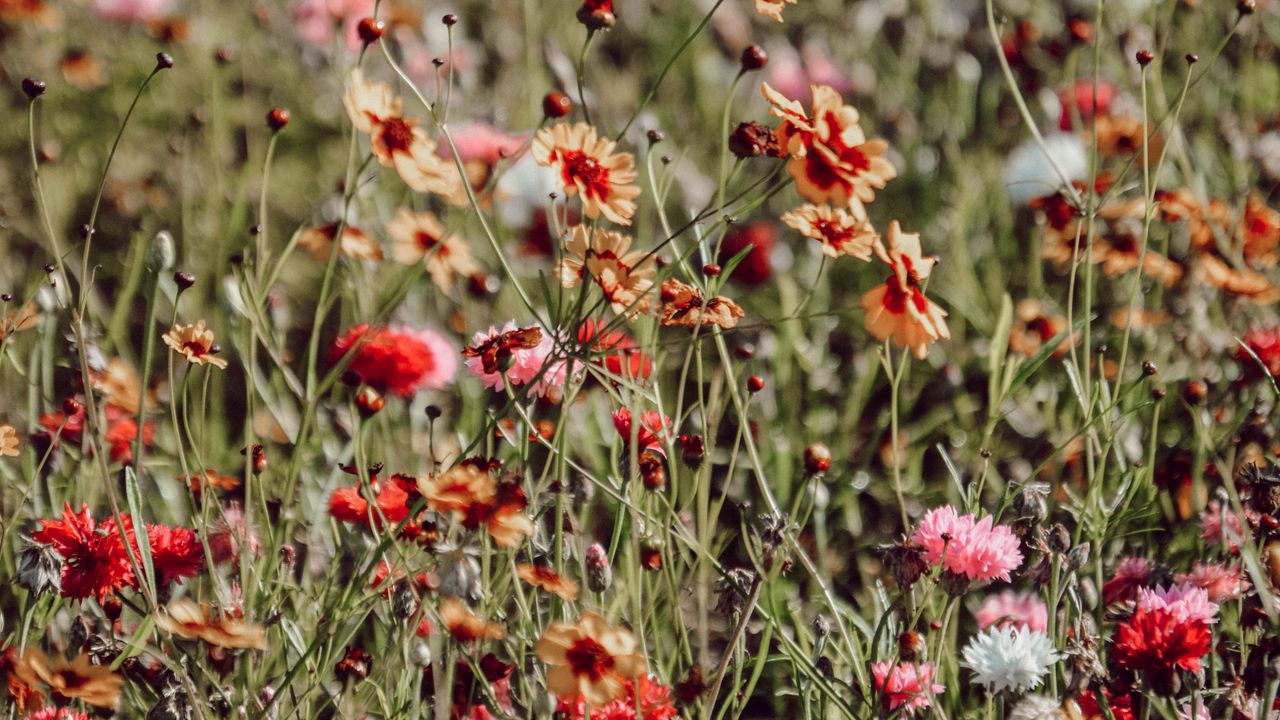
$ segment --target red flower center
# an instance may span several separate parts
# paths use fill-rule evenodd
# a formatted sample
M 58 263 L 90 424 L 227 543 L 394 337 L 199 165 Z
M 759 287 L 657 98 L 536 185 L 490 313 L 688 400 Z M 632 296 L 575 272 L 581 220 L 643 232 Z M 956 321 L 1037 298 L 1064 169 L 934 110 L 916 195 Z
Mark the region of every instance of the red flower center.
M 186 341 L 182 346 L 184 350 L 190 351 L 192 355 L 197 357 L 205 355 L 208 351 L 207 346 L 200 342 L 194 341 Z
M 439 239 L 423 231 L 418 231 L 415 235 L 415 239 L 419 247 L 425 251 L 430 249 L 439 244 Z M 445 248 L 441 245 L 439 252 L 445 254 Z
M 818 220 L 811 223 L 814 229 L 823 236 L 825 242 L 830 245 L 835 246 L 841 245 L 849 239 L 852 234 L 852 230 L 841 225 L 828 220 Z
M 408 152 L 413 140 L 413 127 L 401 118 L 388 118 L 381 122 L 379 137 L 381 143 L 388 153 Z
M 588 196 L 598 199 L 606 198 L 609 193 L 609 169 L 600 164 L 598 160 L 580 151 L 562 151 L 561 158 L 563 180 L 567 184 L 578 184 L 583 188 L 583 192 Z
M 612 672 L 616 661 L 606 648 L 591 638 L 585 637 L 577 640 L 566 652 L 566 658 L 571 669 L 575 675 L 588 677 L 594 682 L 599 680 L 607 673 Z

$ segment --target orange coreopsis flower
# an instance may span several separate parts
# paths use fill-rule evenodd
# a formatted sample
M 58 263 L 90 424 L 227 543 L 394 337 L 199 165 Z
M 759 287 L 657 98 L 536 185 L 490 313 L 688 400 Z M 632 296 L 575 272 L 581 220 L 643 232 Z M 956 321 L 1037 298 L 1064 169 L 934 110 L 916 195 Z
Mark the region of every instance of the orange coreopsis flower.
M 457 276 L 468 276 L 478 271 L 479 267 L 472 257 L 469 246 L 461 237 L 449 234 L 436 216 L 430 212 L 415 213 L 406 208 L 401 208 L 395 217 L 385 228 L 392 239 L 392 257 L 398 263 L 408 265 L 424 263 L 435 285 L 442 290 L 448 290 Z
M 1019 302 L 1016 309 L 1015 320 L 1010 332 L 1009 348 L 1012 352 L 1028 356 L 1034 356 L 1042 346 L 1067 327 L 1067 320 L 1063 316 L 1049 313 L 1039 300 L 1032 298 L 1025 298 Z M 1071 345 L 1077 338 L 1073 337 L 1058 346 L 1054 353 L 1054 357 L 1060 357 L 1068 353 Z
M 782 95 L 766 83 L 761 84 L 761 93 L 772 106 L 771 113 L 782 120 L 775 130 L 780 144 L 790 156 L 788 171 L 795 181 L 797 192 L 810 203 L 846 206 L 873 201 L 876 191 L 896 176 L 896 168 L 883 156 L 889 145 L 882 139 L 867 139 L 859 123 L 859 112 L 853 107 L 845 104 L 836 89 L 823 85 L 812 85 L 813 104 L 812 113 L 806 113 L 801 104 Z
M 199 320 L 195 325 L 176 324 L 162 338 L 165 344 L 175 352 L 185 357 L 190 364 L 197 365 L 207 364 L 222 369 L 227 368 L 227 361 L 216 356 L 216 346 L 213 332 L 205 327 L 205 320 Z
M 124 682 L 123 677 L 111 671 L 109 667 L 92 664 L 88 655 L 82 653 L 69 662 L 58 653 L 51 657 L 35 648 L 28 648 L 16 663 L 15 675 L 28 686 L 47 685 L 55 695 L 78 700 L 97 707 L 110 708 L 116 705 Z
M 516 573 L 519 578 L 528 584 L 556 595 L 567 601 L 573 601 L 577 599 L 579 592 L 579 585 L 571 579 L 557 573 L 550 567 L 540 564 L 517 564 Z
M 90 369 L 91 379 L 94 389 L 102 393 L 108 403 L 135 415 L 143 401 L 140 380 L 137 373 L 127 361 L 117 356 L 108 361 L 105 368 L 100 371 Z
M 784 7 L 788 4 L 795 4 L 798 0 L 755 0 L 755 8 L 757 13 L 762 16 L 770 18 L 778 22 L 783 22 L 782 14 Z
M 0 457 L 16 457 L 20 454 L 19 450 L 20 442 L 16 428 L 11 425 L 0 425 Z
M 592 278 L 604 293 L 615 312 L 630 319 L 649 310 L 657 263 L 652 255 L 641 251 L 631 251 L 632 238 L 619 233 L 597 229 L 593 231 L 580 225 L 575 227 L 565 246 L 565 253 L 555 270 L 565 288 L 576 287 L 585 276 Z
M 483 639 L 501 640 L 506 638 L 506 631 L 504 625 L 484 620 L 474 613 L 458 598 L 447 598 L 441 602 L 439 611 L 442 621 L 453 637 L 461 643 L 468 643 Z
M 156 625 L 167 632 L 180 637 L 201 640 L 211 645 L 226 648 L 267 650 L 268 646 L 263 626 L 226 613 L 211 610 L 209 605 L 197 603 L 189 599 L 184 598 L 170 602 L 166 609 L 156 615 Z
M 923 257 L 918 234 L 901 232 L 898 222 L 894 220 L 889 226 L 884 243 L 876 246 L 877 255 L 892 268 L 892 272 L 885 284 L 867 293 L 862 297 L 861 306 L 867 311 L 866 328 L 871 335 L 882 341 L 891 339 L 900 346 L 911 349 L 917 358 L 922 359 L 927 355 L 929 345 L 938 340 L 950 338 L 950 334 L 945 319 L 947 313 L 925 297 L 921 284 L 929 275 L 937 261 L 936 257 Z
M 522 513 L 528 503 L 517 475 L 508 474 L 500 480 L 495 477 L 495 467 L 482 459 L 470 458 L 441 473 L 418 479 L 418 489 L 427 500 L 428 506 L 436 512 L 452 514 L 456 520 L 469 529 L 485 528 L 497 544 L 506 547 L 517 547 L 525 536 L 533 535 L 534 529 L 532 521 Z
M 1266 205 L 1261 196 L 1253 192 L 1247 199 L 1244 211 L 1241 231 L 1243 236 L 1243 252 L 1247 261 L 1256 267 L 1270 267 L 1277 263 L 1277 247 L 1280 243 L 1280 213 Z
M 620 698 L 626 691 L 626 681 L 633 680 L 647 671 L 646 660 L 638 652 L 635 637 L 625 628 L 610 626 L 602 615 L 589 611 L 584 613 L 578 623 L 555 622 L 546 631 L 535 646 L 540 661 L 552 666 L 546 675 L 548 688 L 562 698 L 573 699 L 580 695 L 593 706 L 601 706 Z
M 0 319 L 0 341 L 13 333 L 33 328 L 39 320 L 39 311 L 34 303 L 28 303 L 18 308 L 7 312 Z
M 355 128 L 370 137 L 373 154 L 383 166 L 395 169 L 405 184 L 417 192 L 434 193 L 448 199 L 457 199 L 461 178 L 455 165 L 441 157 L 436 151 L 437 145 L 418 124 L 416 119 L 403 117 L 403 103 L 386 84 L 365 80 L 359 70 L 352 72 L 350 84 L 344 98 L 344 103 Z
M 375 262 L 383 260 L 383 251 L 375 240 L 362 230 L 351 226 L 344 226 L 342 232 L 342 236 L 339 245 L 339 255 Z M 327 261 L 331 255 L 334 242 L 340 223 L 335 222 L 324 226 L 307 228 L 301 231 L 297 244 L 309 253 L 315 261 Z
M 715 325 L 725 329 L 732 329 L 744 315 L 744 311 L 731 299 L 721 296 L 716 296 L 705 300 L 699 289 L 675 279 L 671 278 L 663 282 L 661 289 L 661 298 L 663 303 L 661 324 L 667 326 L 697 327 L 699 325 Z
M 1275 286 L 1265 275 L 1247 268 L 1234 268 L 1216 255 L 1205 253 L 1198 258 L 1195 264 L 1193 275 L 1196 281 L 1222 290 L 1230 294 L 1242 297 L 1260 305 L 1268 305 L 1280 300 L 1280 287 Z
M 542 129 L 535 135 L 532 146 L 533 157 L 540 165 L 558 168 L 566 195 L 570 196 L 581 195 L 584 215 L 593 219 L 602 215 L 612 222 L 628 226 L 637 209 L 635 200 L 640 194 L 640 188 L 634 184 L 637 176 L 632 154 L 615 152 L 616 143 L 599 136 L 595 128 L 585 123 L 560 123 L 552 127 Z
M 867 218 L 864 208 L 859 204 L 846 209 L 822 205 L 807 204 L 783 215 L 781 221 L 809 238 L 819 242 L 823 253 L 832 258 L 848 255 L 866 261 L 871 261 L 874 246 L 879 237 Z

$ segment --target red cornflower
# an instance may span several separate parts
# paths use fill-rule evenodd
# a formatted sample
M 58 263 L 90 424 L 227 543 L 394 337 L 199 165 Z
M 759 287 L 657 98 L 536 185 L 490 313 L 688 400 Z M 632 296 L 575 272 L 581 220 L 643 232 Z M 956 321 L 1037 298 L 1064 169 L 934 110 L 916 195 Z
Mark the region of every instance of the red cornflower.
M 110 449 L 110 458 L 114 463 L 128 463 L 132 461 L 132 448 L 138 434 L 136 419 L 132 414 L 112 404 L 106 404 L 104 410 L 106 422 L 106 430 L 104 438 Z M 74 444 L 82 443 L 85 420 L 85 405 L 80 402 L 74 402 L 74 412 L 69 415 L 63 411 L 55 411 L 44 414 L 39 419 L 39 424 L 45 428 L 49 437 L 63 439 Z M 148 446 L 154 441 L 154 424 L 148 420 L 143 426 L 143 443 Z
M 639 427 L 636 431 L 636 440 L 639 451 L 652 450 L 664 455 L 662 443 L 670 433 L 672 423 L 670 419 L 656 411 L 651 410 L 642 413 Z M 632 441 L 632 414 L 629 408 L 624 407 L 612 413 L 612 419 L 616 430 L 626 444 Z
M 591 318 L 583 322 L 578 331 L 578 341 L 589 346 L 591 353 L 598 356 L 593 362 L 602 365 L 612 375 L 629 379 L 648 379 L 652 371 L 652 358 L 640 348 L 635 340 L 621 330 L 609 330 L 604 322 Z
M 330 513 L 335 519 L 368 527 L 372 525 L 383 527 L 383 517 L 388 525 L 395 525 L 408 517 L 411 498 L 407 488 L 412 487 L 403 481 L 404 476 L 397 475 L 386 481 L 379 481 L 375 476 L 370 479 L 370 487 L 374 495 L 378 511 L 371 514 L 371 508 L 361 491 L 360 485 L 336 489 L 331 495 L 329 503 Z
M 362 382 L 381 391 L 407 397 L 422 389 L 442 389 L 455 377 L 459 363 L 455 349 L 451 342 L 435 331 L 394 326 L 371 329 L 369 323 L 362 323 L 351 328 L 332 344 L 329 354 L 330 362 L 336 364 L 355 347 L 356 356 L 347 369 L 360 377 Z
M 1152 561 L 1141 557 L 1126 557 L 1120 561 L 1113 572 L 1113 576 L 1105 582 L 1102 589 L 1104 605 L 1134 599 L 1139 588 L 1149 585 L 1153 569 Z
M 100 602 L 121 588 L 135 586 L 136 579 L 114 516 L 96 524 L 86 504 L 79 513 L 73 512 L 69 503 L 64 508 L 61 519 L 40 520 L 40 528 L 31 535 L 35 542 L 51 546 L 64 560 L 61 575 L 61 593 L 64 598 L 84 599 L 94 595 Z M 126 514 L 122 519 L 126 533 L 132 533 L 132 521 Z
M 1238 347 L 1235 356 L 1241 367 L 1242 375 L 1246 380 L 1255 380 L 1264 377 L 1263 368 L 1274 377 L 1280 377 L 1280 328 L 1253 328 L 1242 339 L 1245 347 Z
M 204 566 L 204 558 L 203 549 L 194 531 L 184 528 L 173 528 L 156 524 L 147 526 L 147 533 L 157 582 L 162 586 L 174 581 L 193 576 L 200 572 Z
M 1104 688 L 1102 693 L 1107 702 L 1114 720 L 1135 720 L 1130 692 L 1123 692 L 1114 694 Z M 1089 720 L 1102 719 L 1107 717 L 1093 691 L 1088 691 L 1075 699 L 1084 717 Z
M 1113 641 L 1112 657 L 1120 667 L 1144 673 L 1169 674 L 1176 668 L 1196 672 L 1200 671 L 1202 657 L 1210 651 L 1211 632 L 1203 621 L 1189 618 L 1180 620 L 1176 612 L 1167 608 L 1151 610 L 1139 609 L 1128 621 L 1117 628 Z
M 586 701 L 581 695 L 572 702 L 561 697 L 556 712 L 568 720 L 669 720 L 678 716 L 672 689 L 652 678 L 642 674 L 633 681 L 623 681 L 626 691 L 623 697 L 601 707 L 592 706 L 590 716 L 586 718 Z

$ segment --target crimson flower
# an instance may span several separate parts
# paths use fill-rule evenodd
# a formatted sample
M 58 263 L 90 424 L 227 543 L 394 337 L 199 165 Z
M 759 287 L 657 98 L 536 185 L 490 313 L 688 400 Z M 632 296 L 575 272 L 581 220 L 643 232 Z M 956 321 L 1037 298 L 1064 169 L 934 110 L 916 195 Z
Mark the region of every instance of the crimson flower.
M 173 528 L 156 524 L 147 526 L 148 543 L 150 547 L 157 583 L 162 586 L 175 581 L 198 574 L 204 568 L 204 558 L 203 549 L 194 531 L 184 528 Z
M 51 546 L 64 560 L 61 572 L 61 593 L 63 597 L 78 599 L 96 597 L 100 602 L 120 589 L 136 585 L 136 578 L 114 517 L 110 517 L 99 523 L 95 523 L 87 505 L 83 505 L 79 513 L 74 512 L 67 502 L 60 519 L 43 519 L 32 537 L 35 542 Z M 132 533 L 132 520 L 126 514 L 122 519 L 126 533 Z
M 636 430 L 636 441 L 639 451 L 652 450 L 664 455 L 662 443 L 670 433 L 672 423 L 669 418 L 656 411 L 650 410 L 641 414 L 639 426 Z M 616 430 L 625 443 L 631 442 L 633 432 L 632 425 L 633 421 L 631 411 L 624 407 L 612 413 L 612 419 Z
M 1203 621 L 1191 618 L 1180 619 L 1175 611 L 1167 608 L 1151 610 L 1139 609 L 1128 621 L 1117 628 L 1113 641 L 1111 657 L 1120 667 L 1147 675 L 1152 687 L 1158 691 L 1172 687 L 1175 669 L 1200 672 L 1201 658 L 1211 650 L 1211 633 Z
M 333 342 L 329 354 L 329 361 L 337 365 L 350 351 L 357 353 L 347 369 L 359 376 L 362 382 L 383 392 L 390 392 L 403 397 L 411 396 L 420 389 L 441 389 L 453 380 L 458 368 L 457 352 L 451 341 L 435 331 L 395 326 L 371 329 L 367 322 L 353 327 Z

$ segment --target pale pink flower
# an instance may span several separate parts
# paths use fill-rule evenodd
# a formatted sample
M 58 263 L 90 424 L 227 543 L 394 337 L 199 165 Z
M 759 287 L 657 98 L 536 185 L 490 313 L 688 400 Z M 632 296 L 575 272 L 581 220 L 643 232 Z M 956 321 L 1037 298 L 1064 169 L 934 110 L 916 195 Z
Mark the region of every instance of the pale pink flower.
M 1113 603 L 1132 600 L 1139 588 L 1148 585 L 1153 569 L 1153 565 L 1149 559 L 1141 557 L 1126 557 L 1118 563 L 1111 578 L 1104 583 L 1103 590 L 1103 603 L 1109 605 Z
M 890 713 L 902 707 L 906 715 L 914 715 L 916 711 L 929 707 L 931 697 L 945 691 L 945 687 L 934 682 L 936 669 L 929 663 L 914 664 L 879 662 L 872 665 L 876 695 Z
M 510 159 L 520 152 L 526 141 L 524 136 L 507 133 L 491 125 L 480 122 L 470 122 L 451 129 L 450 134 L 461 161 L 465 164 L 477 161 L 490 166 L 495 165 L 499 160 Z M 440 143 L 437 151 L 442 157 L 451 158 L 452 153 L 448 143 Z
M 544 332 L 538 345 L 530 349 L 515 349 L 510 351 L 511 358 L 510 365 L 506 372 L 506 377 L 515 388 L 530 384 L 530 392 L 537 397 L 545 396 L 549 390 L 563 386 L 567 373 L 567 363 L 563 360 L 552 360 L 556 340 Z M 485 373 L 482 357 L 472 357 L 465 360 L 467 368 L 471 374 L 481 379 L 485 387 L 501 392 L 505 387 L 502 372 Z M 490 326 L 487 332 L 476 332 L 471 345 L 478 347 L 500 335 L 518 330 L 514 321 L 509 321 L 500 329 Z
M 246 519 L 239 503 L 231 502 L 223 511 L 223 517 L 211 523 L 207 531 L 207 539 L 210 551 L 216 563 L 238 564 L 241 552 L 242 544 L 251 557 L 260 552 L 260 540 Z
M 1218 501 L 1214 500 L 1199 514 L 1202 526 L 1202 539 L 1214 543 L 1218 543 L 1227 548 L 1233 553 L 1238 552 L 1238 542 L 1244 535 L 1244 531 L 1240 516 L 1235 513 L 1229 506 L 1225 507 Z M 1261 518 L 1259 514 L 1246 508 L 1246 519 L 1252 524 Z
M 341 27 L 345 45 L 349 51 L 358 52 L 363 44 L 358 33 L 358 23 L 364 18 L 374 16 L 375 0 L 301 0 L 293 5 L 293 16 L 295 28 L 300 39 L 308 44 L 324 48 L 331 47 L 334 41 L 336 28 Z
M 93 13 L 100 19 L 114 22 L 135 23 L 143 23 L 163 18 L 169 10 L 169 0 L 93 0 L 91 7 Z
M 1000 627 L 1030 628 L 1030 630 L 1043 632 L 1047 631 L 1048 612 L 1046 603 L 1033 593 L 1006 590 L 986 596 L 980 608 L 974 614 L 980 630 L 984 630 L 994 624 Z
M 768 47 L 769 62 L 767 68 L 767 83 L 785 96 L 808 104 L 812 97 L 811 86 L 816 85 L 826 85 L 832 87 L 843 96 L 854 89 L 852 80 L 830 59 L 829 54 L 812 43 L 805 43 L 799 51 L 788 42 L 770 43 Z
M 1188 584 L 1180 584 L 1167 588 L 1159 587 L 1138 589 L 1137 610 L 1148 610 L 1169 609 L 1180 621 L 1197 620 L 1209 625 L 1217 623 L 1218 605 L 1210 600 L 1205 589 Z
M 1178 573 L 1174 579 L 1180 584 L 1186 583 L 1205 589 L 1211 602 L 1220 602 L 1238 599 L 1250 586 L 1248 580 L 1243 577 L 1240 566 L 1196 562 L 1189 573 Z
M 991 515 L 978 520 L 972 515 L 960 515 L 949 505 L 928 511 L 912 535 L 911 541 L 924 550 L 926 561 L 930 564 L 942 563 L 944 569 L 976 581 L 1009 580 L 1009 572 L 1021 565 L 1023 558 L 1019 540 L 1008 527 L 995 524 Z

